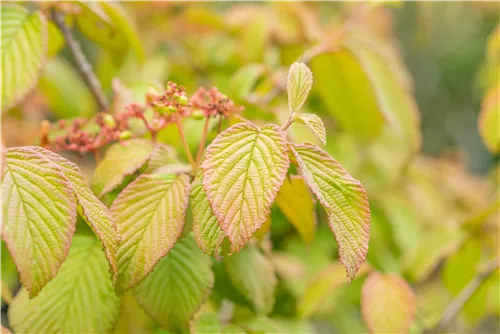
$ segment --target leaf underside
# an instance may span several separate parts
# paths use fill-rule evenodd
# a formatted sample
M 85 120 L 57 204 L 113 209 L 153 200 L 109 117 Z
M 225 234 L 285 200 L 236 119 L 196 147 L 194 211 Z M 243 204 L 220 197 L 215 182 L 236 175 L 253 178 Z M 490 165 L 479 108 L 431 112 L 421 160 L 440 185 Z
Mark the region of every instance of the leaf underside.
M 370 211 L 366 193 L 362 185 L 345 171 L 339 163 L 322 150 L 312 144 L 304 144 L 290 147 L 297 161 L 299 167 L 305 180 L 326 210 L 328 214 L 329 225 L 333 232 L 338 244 L 340 261 L 345 266 L 348 277 L 353 280 L 358 269 L 365 260 L 368 249 L 370 224 Z
M 323 123 L 320 117 L 314 114 L 310 114 L 306 113 L 301 114 L 295 113 L 293 116 L 293 120 L 298 123 L 305 125 L 313 134 L 317 136 L 324 145 L 326 144 L 326 131 Z
M 289 163 L 285 138 L 283 133 L 277 125 L 268 125 L 261 129 L 249 124 L 239 123 L 226 130 L 217 137 L 206 150 L 205 159 L 202 165 L 203 177 L 203 187 L 215 215 L 222 229 L 232 244 L 231 251 L 237 251 L 243 247 L 253 234 L 266 220 L 270 212 L 270 207 L 274 200 L 279 189 L 285 178 Z
M 140 284 L 135 287 L 134 292 L 139 305 L 162 326 L 172 330 L 186 329 L 194 315 L 208 297 L 214 282 L 214 278 L 211 268 L 211 262 L 209 257 L 202 253 L 191 236 L 187 236 L 179 241 L 170 252 L 158 263 L 153 272 L 144 279 Z
M 179 175 L 169 174 L 143 174 L 129 185 L 120 194 L 111 207 L 111 211 L 117 222 L 117 226 L 121 239 L 117 254 L 118 268 L 118 283 L 121 288 L 126 289 L 135 285 L 151 272 L 160 259 L 165 256 L 174 245 L 181 234 L 184 225 L 186 210 L 188 205 L 189 185 L 189 177 L 183 174 Z

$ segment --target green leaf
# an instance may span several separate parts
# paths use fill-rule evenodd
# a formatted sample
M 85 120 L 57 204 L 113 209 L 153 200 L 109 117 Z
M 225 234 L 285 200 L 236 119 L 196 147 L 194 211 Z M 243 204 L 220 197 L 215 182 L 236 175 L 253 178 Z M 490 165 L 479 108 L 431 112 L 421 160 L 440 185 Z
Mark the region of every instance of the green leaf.
M 222 326 L 219 319 L 218 314 L 214 313 L 207 313 L 197 316 L 192 326 L 192 333 L 222 333 Z
M 120 4 L 116 3 L 100 2 L 94 2 L 90 3 L 81 1 L 80 4 L 83 11 L 75 18 L 79 28 L 86 37 L 105 48 L 112 51 L 120 64 L 123 60 L 129 47 L 131 47 L 140 62 L 144 61 L 144 52 L 132 20 Z
M 377 272 L 372 272 L 365 281 L 362 289 L 361 306 L 364 321 L 371 333 L 408 333 L 414 317 L 416 304 L 414 292 L 405 280 L 394 274 L 383 275 Z
M 276 198 L 276 204 L 286 217 L 291 224 L 295 227 L 306 243 L 310 243 L 313 241 L 316 227 L 316 220 L 314 200 L 303 178 L 302 177 L 292 176 L 292 178 L 285 180 Z
M 11 108 L 17 104 L 35 86 L 42 67 L 45 62 L 47 55 L 47 22 L 45 16 L 39 11 L 31 13 L 22 7 L 15 5 L 2 5 L 0 9 L 1 27 L 1 83 L 2 89 L 1 108 L 2 112 Z
M 265 67 L 261 64 L 247 64 L 234 73 L 231 77 L 229 84 L 231 91 L 231 97 L 235 98 L 239 98 L 241 100 L 248 98 L 259 78 L 265 71 Z
M 267 125 L 261 130 L 250 124 L 239 123 L 226 130 L 217 137 L 205 151 L 205 160 L 202 165 L 203 175 L 203 187 L 213 210 L 222 229 L 228 237 L 232 244 L 231 251 L 236 251 L 242 248 L 251 237 L 254 232 L 265 222 L 270 212 L 270 207 L 274 200 L 281 185 L 285 179 L 289 164 L 286 142 L 283 133 L 277 125 Z
M 287 84 L 288 100 L 290 112 L 296 112 L 302 107 L 306 100 L 313 83 L 313 78 L 312 74 L 310 70 L 305 64 L 301 63 L 293 63 L 288 73 Z
M 91 186 L 95 193 L 100 197 L 109 192 L 121 184 L 125 177 L 134 173 L 148 160 L 155 145 L 151 141 L 144 139 L 132 139 L 125 142 L 113 144 L 107 151 L 102 161 L 97 166 L 91 180 Z
M 313 58 L 310 63 L 312 70 L 315 74 L 315 88 L 328 112 L 332 115 L 340 126 L 347 131 L 355 135 L 362 140 L 367 141 L 378 136 L 384 123 L 384 117 L 379 107 L 370 82 L 361 65 L 354 55 L 349 50 L 343 50 L 333 53 L 323 54 Z
M 193 233 L 198 246 L 208 255 L 213 256 L 219 259 L 218 250 L 223 241 L 225 236 L 219 225 L 218 221 L 213 212 L 202 185 L 202 173 L 200 169 L 196 175 L 191 187 L 191 208 L 193 219 Z
M 214 282 L 210 258 L 200 251 L 192 237 L 188 236 L 180 240 L 168 254 L 158 264 L 152 273 L 134 289 L 138 303 L 162 326 L 174 330 L 187 328 L 191 319 L 208 297 Z
M 166 165 L 177 164 L 178 162 L 176 154 L 175 149 L 168 145 L 159 143 L 155 145 L 155 146 L 151 153 L 150 159 L 149 159 L 147 168 L 145 172 L 148 173 L 152 173 L 156 171 Z
M 188 175 L 160 174 L 143 174 L 125 188 L 114 202 L 111 208 L 111 212 L 116 219 L 118 229 L 121 239 L 117 254 L 118 266 L 118 283 L 120 288 L 127 289 L 136 285 L 153 270 L 158 261 L 170 251 L 179 237 L 183 229 L 188 202 L 189 188 L 190 184 Z
M 124 293 L 121 298 L 121 307 L 120 315 L 115 325 L 114 325 L 112 333 L 116 334 L 131 333 L 152 333 L 154 328 L 156 325 L 153 321 L 138 304 L 132 291 L 131 290 Z
M 348 281 L 344 274 L 344 269 L 341 263 L 335 262 L 323 269 L 319 274 L 307 287 L 305 292 L 298 301 L 297 306 L 297 313 L 300 318 L 308 318 L 319 310 L 325 301 L 329 301 L 332 297 L 334 290 L 343 285 L 347 285 Z
M 258 314 L 268 314 L 272 310 L 275 300 L 274 294 L 277 283 L 277 278 L 271 262 L 259 250 L 255 245 L 248 245 L 239 252 L 225 257 L 223 262 L 227 273 L 232 283 L 243 296 L 251 303 Z
M 23 289 L 18 293 L 9 309 L 9 322 L 15 332 L 22 333 L 105 333 L 110 331 L 119 314 L 120 306 L 119 298 L 115 295 L 111 280 L 108 273 L 108 265 L 97 239 L 91 236 L 75 235 L 68 258 L 62 266 L 58 274 L 40 293 L 36 298 L 29 299 L 27 291 Z
M 378 105 L 388 124 L 409 147 L 414 151 L 419 149 L 421 140 L 420 135 L 420 119 L 418 107 L 410 92 L 406 91 L 403 85 L 390 65 L 389 60 L 385 58 L 377 52 L 366 47 L 352 43 L 349 48 L 359 60 L 370 81 L 377 100 Z
M 338 244 L 340 261 L 346 269 L 348 277 L 353 280 L 358 269 L 365 260 L 368 249 L 370 224 L 370 210 L 366 193 L 362 185 L 348 174 L 337 161 L 316 146 L 309 144 L 290 146 L 297 160 L 298 165 L 306 182 L 327 211 L 329 225 L 334 234 Z
M 304 125 L 314 134 L 318 137 L 325 146 L 326 143 L 326 131 L 322 122 L 321 118 L 314 114 L 306 114 L 308 113 L 301 114 L 295 113 L 293 116 L 293 121 Z
M 49 60 L 45 66 L 38 87 L 43 94 L 50 108 L 51 113 L 59 118 L 65 118 L 87 116 L 94 114 L 98 109 L 94 97 L 76 69 L 65 58 L 56 57 Z
M 78 213 L 87 223 L 99 238 L 104 248 L 105 253 L 112 270 L 113 276 L 113 281 L 116 277 L 117 269 L 116 255 L 119 237 L 115 221 L 109 210 L 92 192 L 83 177 L 79 167 L 75 164 L 50 151 L 36 146 L 33 150 L 42 154 L 56 164 L 61 172 L 66 176 L 74 192 L 78 204 L 77 209 Z
M 30 293 L 30 297 L 36 296 L 40 291 L 51 279 L 55 277 L 69 250 L 76 223 L 76 203 L 71 184 L 59 169 L 57 165 L 41 154 L 34 147 L 23 147 L 6 150 L 5 171 L 2 184 L 3 200 L 3 212 L 4 222 L 2 232 L 2 236 L 13 258 L 20 275 L 20 280 Z
M 48 57 L 50 57 L 55 56 L 64 46 L 65 43 L 63 34 L 62 33 L 59 29 L 56 24 L 51 21 L 49 21 L 47 26 L 48 30 L 47 29 L 48 35 L 48 47 L 47 45 L 48 51 L 47 50 Z
M 487 94 L 484 99 L 478 121 L 479 132 L 484 143 L 492 153 L 500 153 L 500 133 L 499 129 L 500 121 L 500 84 L 497 84 L 497 86 L 492 88 Z

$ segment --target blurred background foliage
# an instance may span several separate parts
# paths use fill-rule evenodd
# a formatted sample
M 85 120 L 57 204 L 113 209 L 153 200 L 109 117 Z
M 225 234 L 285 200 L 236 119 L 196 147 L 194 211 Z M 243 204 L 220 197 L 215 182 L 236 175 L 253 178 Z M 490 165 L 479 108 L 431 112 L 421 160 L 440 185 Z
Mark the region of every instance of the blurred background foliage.
M 271 122 L 283 123 L 288 116 L 285 88 L 287 68 L 295 61 L 305 56 L 314 76 L 313 88 L 304 111 L 321 115 L 327 130 L 326 150 L 367 187 L 372 211 L 372 221 L 368 270 L 400 274 L 415 290 L 417 309 L 411 332 L 422 332 L 436 325 L 448 305 L 489 260 L 498 256 L 499 194 L 498 140 L 499 118 L 486 118 L 482 131 L 479 114 L 486 106 L 498 112 L 499 50 L 499 4 L 486 2 L 394 2 L 371 4 L 334 2 L 204 3 L 134 2 L 75 5 L 67 2 L 67 21 L 88 57 L 112 104 L 110 112 L 119 112 L 127 103 L 142 102 L 149 87 L 160 87 L 170 80 L 185 86 L 190 94 L 200 86 L 214 86 L 245 107 L 242 116 L 260 124 Z M 317 231 L 299 234 L 288 221 L 287 215 L 275 206 L 271 216 L 270 237 L 262 237 L 260 243 L 279 278 L 274 307 L 269 317 L 253 317 L 247 300 L 234 290 L 221 263 L 215 263 L 216 285 L 210 301 L 204 306 L 194 326 L 210 325 L 214 313 L 221 309 L 232 314 L 231 326 L 251 332 L 273 331 L 292 332 L 366 332 L 360 309 L 361 288 L 366 274 L 362 274 L 348 287 L 336 255 L 337 249 L 322 210 L 317 209 Z M 5 146 L 39 145 L 40 122 L 92 115 L 101 111 L 78 72 L 56 25 L 49 25 L 49 57 L 36 87 L 18 105 L 2 114 L 2 137 Z M 494 332 L 499 330 L 498 271 L 479 288 L 447 330 L 454 331 Z M 123 297 L 123 313 L 115 329 L 116 333 L 156 330 L 150 319 L 140 312 L 132 297 Z M 2 242 L 2 279 L 13 292 L 18 288 L 17 275 Z M 185 120 L 190 148 L 197 147 L 203 121 Z M 294 124 L 288 132 L 292 140 L 319 142 L 302 125 Z M 161 140 L 177 146 L 180 139 L 174 127 L 168 127 L 158 135 Z M 89 176 L 95 164 L 92 157 L 72 157 Z M 314 55 L 310 53 L 329 39 L 329 47 Z M 480 131 L 489 132 L 483 142 Z M 144 130 L 138 124 L 136 134 Z M 235 120 L 226 120 L 225 127 Z

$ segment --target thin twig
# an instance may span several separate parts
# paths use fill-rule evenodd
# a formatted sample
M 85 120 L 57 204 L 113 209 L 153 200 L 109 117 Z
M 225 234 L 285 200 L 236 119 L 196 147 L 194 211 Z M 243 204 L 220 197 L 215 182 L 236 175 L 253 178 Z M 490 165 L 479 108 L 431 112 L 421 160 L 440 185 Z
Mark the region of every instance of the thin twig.
M 291 125 L 293 122 L 293 112 L 288 119 L 285 124 L 282 125 L 281 129 L 282 131 L 286 131 Z
M 52 11 L 52 19 L 62 32 L 66 42 L 76 62 L 76 66 L 82 77 L 90 89 L 95 98 L 98 103 L 101 110 L 107 110 L 109 105 L 106 97 L 102 89 L 101 84 L 93 71 L 92 67 L 86 58 L 78 42 L 74 38 L 64 19 L 64 15 L 59 13 L 53 8 Z
M 494 274 L 498 267 L 498 259 L 494 259 L 489 263 L 484 270 L 477 274 L 464 288 L 455 298 L 446 309 L 443 314 L 439 323 L 429 332 L 433 333 L 437 333 L 441 332 L 448 327 L 450 323 L 457 315 L 463 307 L 474 295 L 489 277 Z
M 202 155 L 204 149 L 210 121 L 210 116 L 207 116 L 205 122 L 201 139 L 199 144 L 195 162 L 196 162 L 196 165 L 199 165 Z

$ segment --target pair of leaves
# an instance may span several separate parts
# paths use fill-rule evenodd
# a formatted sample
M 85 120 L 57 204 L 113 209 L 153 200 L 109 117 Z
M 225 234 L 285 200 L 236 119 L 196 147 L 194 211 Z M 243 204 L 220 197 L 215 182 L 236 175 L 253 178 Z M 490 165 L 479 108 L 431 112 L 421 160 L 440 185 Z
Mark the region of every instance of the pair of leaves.
M 3 5 L 0 7 L 1 27 L 1 69 L 2 99 L 1 108 L 2 112 L 8 110 L 19 102 L 35 85 L 38 79 L 42 67 L 45 62 L 47 55 L 47 39 L 48 34 L 47 21 L 44 15 L 39 11 L 32 13 L 21 7 L 16 5 Z
M 108 273 L 108 265 L 98 240 L 94 236 L 75 235 L 67 258 L 56 277 L 41 291 L 37 297 L 30 299 L 28 291 L 23 288 L 16 296 L 9 309 L 9 322 L 16 333 L 105 333 L 110 331 L 119 314 L 120 302 L 114 291 L 112 283 Z
M 113 273 L 116 273 L 117 267 L 115 258 L 118 237 L 115 223 L 108 210 L 92 193 L 83 178 L 78 166 L 52 152 L 39 147 L 9 148 L 6 153 L 6 162 L 2 188 L 4 198 L 3 213 L 6 222 L 3 226 L 2 235 L 12 256 L 20 274 L 21 281 L 32 297 L 36 296 L 40 291 L 56 274 L 68 253 L 75 228 L 77 210 L 101 240 Z

